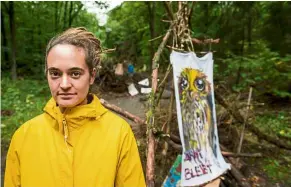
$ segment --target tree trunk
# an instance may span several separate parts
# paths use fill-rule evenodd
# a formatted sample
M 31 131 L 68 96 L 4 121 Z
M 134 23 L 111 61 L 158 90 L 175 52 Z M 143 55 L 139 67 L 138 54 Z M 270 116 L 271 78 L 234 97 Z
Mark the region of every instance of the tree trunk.
M 12 64 L 11 73 L 12 79 L 14 82 L 17 78 L 17 73 L 16 68 L 17 70 L 16 57 L 16 35 L 15 20 L 14 3 L 15 2 L 11 1 L 9 3 L 9 21 L 10 27 L 11 39 L 12 49 L 11 54 Z
M 4 55 L 4 62 L 8 62 L 9 61 L 9 57 L 7 49 L 8 45 L 6 33 L 4 21 L 3 12 L 1 9 L 1 31 L 3 40 L 3 44 L 2 46 L 6 48 L 4 49 L 2 48 Z
M 53 8 L 55 8 L 54 17 L 54 28 L 55 34 L 58 30 L 58 6 L 59 2 L 57 1 L 55 2 L 53 3 L 55 3 L 55 7 Z
M 67 9 L 68 1 L 66 1 L 65 4 L 64 11 L 63 24 L 63 30 L 67 29 L 66 28 L 66 21 L 67 13 Z
M 59 30 L 63 29 L 63 27 L 62 22 L 61 24 L 64 14 L 65 10 L 64 9 L 66 2 L 62 1 L 59 2 L 60 4 L 58 8 L 58 13 L 57 22 L 57 26 L 58 30 L 56 31 L 60 31 Z
M 209 22 L 209 18 L 208 20 L 209 16 L 209 5 L 208 7 L 209 2 L 205 2 L 205 9 L 204 7 L 205 11 L 204 9 L 205 15 L 205 21 L 204 19 L 205 27 L 205 33 L 207 33 Z
M 194 1 L 193 1 L 190 7 L 189 16 L 188 22 L 189 28 L 191 31 L 192 29 L 191 30 L 192 27 L 191 20 L 193 12 L 194 7 L 194 3 L 195 5 Z
M 42 50 L 43 49 L 42 44 L 42 40 L 43 42 L 42 37 L 41 29 L 41 25 L 39 22 L 38 27 L 38 32 L 37 32 L 39 40 L 38 38 L 38 46 L 39 50 Z
M 72 23 L 72 15 L 73 5 L 73 1 L 70 2 L 69 16 L 69 22 L 68 26 L 71 27 Z
M 239 67 L 237 73 L 236 81 L 236 85 L 237 85 L 239 84 L 241 75 L 240 76 L 242 69 L 242 62 L 243 60 L 241 59 L 239 63 Z M 244 33 L 245 28 L 243 24 L 242 33 L 242 40 L 241 51 L 241 55 L 243 58 L 244 53 L 244 49 L 245 37 L 245 31 Z
M 146 2 L 147 6 L 148 6 L 149 18 L 150 33 L 151 39 L 155 38 L 156 37 L 155 28 L 155 24 L 154 26 L 155 20 L 155 2 Z M 154 41 L 151 41 L 150 44 L 150 54 L 151 56 L 149 65 L 150 64 L 151 64 L 153 56 L 154 56 Z M 150 70 L 151 71 L 152 71 L 151 67 Z
M 78 7 L 77 11 L 74 12 L 71 16 L 71 21 L 73 24 L 73 21 L 77 15 L 78 15 L 81 10 L 83 6 L 83 5 L 81 2 Z
M 252 40 L 251 36 L 252 32 L 252 19 L 251 12 L 249 12 L 248 21 L 248 41 L 249 51 L 250 49 Z M 250 8 L 252 8 L 251 6 Z

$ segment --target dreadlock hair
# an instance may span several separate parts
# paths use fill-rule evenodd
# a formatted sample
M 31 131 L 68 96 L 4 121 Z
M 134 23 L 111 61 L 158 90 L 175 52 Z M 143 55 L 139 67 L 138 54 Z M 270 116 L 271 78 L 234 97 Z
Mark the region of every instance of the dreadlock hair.
M 92 32 L 87 31 L 87 29 L 83 27 L 79 27 L 77 28 L 71 28 L 56 36 L 51 39 L 48 44 L 46 49 L 45 70 L 46 76 L 47 74 L 47 60 L 48 54 L 53 47 L 59 44 L 68 44 L 83 48 L 85 52 L 85 61 L 89 69 L 90 75 L 92 75 L 93 69 L 99 65 L 100 61 L 101 46 L 100 41 L 98 38 L 96 38 Z

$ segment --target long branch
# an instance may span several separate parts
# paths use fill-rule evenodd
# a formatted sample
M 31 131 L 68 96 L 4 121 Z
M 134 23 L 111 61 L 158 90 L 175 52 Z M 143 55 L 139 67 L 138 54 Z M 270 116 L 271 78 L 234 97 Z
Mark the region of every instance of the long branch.
M 159 62 L 160 56 L 167 42 L 167 40 L 168 40 L 171 33 L 172 29 L 174 25 L 173 22 L 170 27 L 164 37 L 163 40 L 159 46 L 157 51 L 154 56 L 152 63 L 152 68 L 153 70 L 157 68 L 158 68 L 158 62 L 157 64 L 158 60 Z
M 155 108 L 156 104 L 155 99 L 155 95 L 157 87 L 158 69 L 158 62 L 160 58 L 160 56 L 168 40 L 172 29 L 173 25 L 172 23 L 169 29 L 163 39 L 157 51 L 154 56 L 152 63 L 152 91 L 151 96 L 149 100 L 149 110 L 147 114 L 147 121 L 148 127 L 147 125 L 148 145 L 147 163 L 146 170 L 146 182 L 148 187 L 154 187 L 155 185 L 154 179 L 155 153 L 155 138 L 153 132 L 154 127 L 155 129 Z
M 174 15 L 172 10 L 169 4 L 169 2 L 165 2 L 164 0 L 164 5 L 167 12 L 171 20 L 174 20 Z
M 143 120 L 137 116 L 136 116 L 132 114 L 127 111 L 126 111 L 115 105 L 109 103 L 105 100 L 104 99 L 100 99 L 101 104 L 105 107 L 118 113 L 119 114 L 120 114 L 125 117 L 133 121 L 138 124 L 146 124 L 146 122 L 147 121 Z

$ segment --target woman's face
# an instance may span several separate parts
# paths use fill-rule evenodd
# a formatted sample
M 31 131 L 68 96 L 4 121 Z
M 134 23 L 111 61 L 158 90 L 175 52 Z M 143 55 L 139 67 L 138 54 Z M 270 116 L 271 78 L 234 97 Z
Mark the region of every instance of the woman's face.
M 52 96 L 61 108 L 74 107 L 74 106 L 87 103 L 86 97 L 88 93 L 90 85 L 94 83 L 95 72 L 93 72 L 91 77 L 89 69 L 85 61 L 85 52 L 83 48 L 78 47 L 68 44 L 58 44 L 52 48 L 48 54 L 47 59 L 47 76 L 48 82 Z

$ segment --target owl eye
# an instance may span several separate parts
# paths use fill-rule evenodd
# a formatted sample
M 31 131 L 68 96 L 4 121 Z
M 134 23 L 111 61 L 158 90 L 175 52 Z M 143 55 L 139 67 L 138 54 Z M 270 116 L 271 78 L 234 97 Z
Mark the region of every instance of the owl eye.
M 203 91 L 205 88 L 205 84 L 203 80 L 203 79 L 198 78 L 198 80 L 197 78 L 194 82 L 195 87 L 200 91 Z
M 187 88 L 188 86 L 188 81 L 185 77 L 181 77 L 180 84 L 180 85 L 183 90 Z

